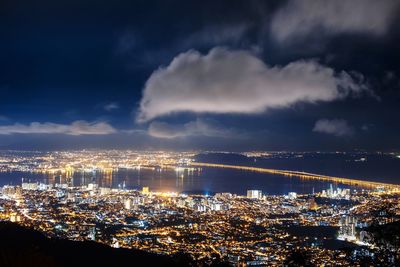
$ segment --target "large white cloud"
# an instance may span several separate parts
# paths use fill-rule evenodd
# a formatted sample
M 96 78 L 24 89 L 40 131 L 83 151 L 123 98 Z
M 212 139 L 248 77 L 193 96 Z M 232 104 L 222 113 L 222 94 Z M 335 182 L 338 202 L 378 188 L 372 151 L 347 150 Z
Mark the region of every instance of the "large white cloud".
M 298 38 L 306 37 L 321 30 L 325 33 L 330 34 L 353 32 L 367 33 L 375 35 L 381 35 L 386 33 L 390 25 L 392 19 L 398 10 L 399 0 L 289 0 L 286 5 L 277 12 L 272 19 L 271 24 L 271 31 L 273 36 L 279 41 L 289 41 Z
M 105 122 L 89 122 L 81 120 L 79 121 L 75 121 L 70 124 L 60 124 L 48 122 L 43 123 L 37 122 L 33 122 L 29 124 L 25 124 L 17 123 L 10 125 L 6 125 L 0 126 L 0 134 L 4 135 L 13 134 L 55 134 L 78 135 L 102 135 L 116 133 L 117 131 L 109 124 Z
M 331 134 L 337 136 L 348 136 L 353 134 L 354 133 L 354 129 L 348 124 L 346 120 L 340 119 L 334 119 L 330 120 L 326 119 L 319 119 L 315 124 L 313 131 L 327 134 Z
M 271 108 L 287 107 L 298 102 L 305 102 L 312 103 L 320 101 L 330 101 L 345 97 L 353 92 L 357 93 L 363 90 L 363 86 L 355 82 L 351 76 L 345 72 L 335 73 L 334 69 L 321 65 L 315 61 L 297 61 L 284 66 L 269 66 L 248 51 L 231 51 L 224 48 L 214 48 L 207 55 L 203 55 L 196 51 L 188 51 L 177 56 L 167 67 L 163 67 L 154 72 L 146 82 L 141 101 L 137 120 L 143 122 L 175 112 L 187 111 L 192 112 L 227 113 L 259 113 Z

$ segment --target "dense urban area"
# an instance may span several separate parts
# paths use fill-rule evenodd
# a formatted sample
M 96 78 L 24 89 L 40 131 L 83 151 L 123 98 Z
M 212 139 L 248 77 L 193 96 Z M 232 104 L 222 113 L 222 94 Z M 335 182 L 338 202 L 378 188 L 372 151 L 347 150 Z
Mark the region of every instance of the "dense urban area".
M 256 188 L 250 188 L 242 195 L 225 192 L 220 192 L 210 195 L 179 192 L 156 192 L 148 187 L 137 189 L 128 188 L 123 184 L 112 188 L 112 181 L 92 182 L 76 186 L 72 181 L 74 172 L 102 172 L 111 179 L 113 170 L 121 168 L 172 168 L 179 172 L 193 172 L 200 166 L 191 164 L 195 153 L 184 153 L 117 151 L 76 151 L 44 153 L 26 152 L 17 153 L 11 152 L 3 153 L 0 159 L 1 172 L 17 171 L 51 173 L 54 178 L 47 181 L 25 181 L 22 176 L 19 184 L 3 185 L 0 191 L 0 221 L 10 221 L 42 232 L 49 237 L 82 241 L 91 240 L 117 248 L 133 248 L 159 254 L 173 255 L 179 253 L 186 253 L 196 262 L 206 264 L 221 261 L 234 266 L 283 265 L 300 257 L 310 265 L 323 266 L 340 266 L 370 264 L 395 265 L 399 263 L 399 237 L 386 238 L 385 227 L 397 226 L 400 219 L 399 187 L 395 185 L 369 187 L 365 189 L 340 188 L 335 182 L 323 191 L 306 194 L 292 192 L 282 195 L 269 195 Z

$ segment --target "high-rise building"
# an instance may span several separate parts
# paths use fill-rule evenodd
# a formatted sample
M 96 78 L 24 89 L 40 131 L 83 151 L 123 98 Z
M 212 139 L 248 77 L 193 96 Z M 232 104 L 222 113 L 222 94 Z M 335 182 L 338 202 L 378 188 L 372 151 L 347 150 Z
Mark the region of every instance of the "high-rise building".
M 38 190 L 38 183 L 36 182 L 32 183 L 28 182 L 24 182 L 23 184 L 22 182 L 22 186 L 21 184 L 23 190 Z
M 89 230 L 88 239 L 94 241 L 96 241 L 96 229 L 95 227 L 91 227 Z
M 338 187 L 337 188 L 336 190 L 333 189 L 333 185 L 331 184 L 329 189 L 325 190 L 322 191 L 321 196 L 322 197 L 324 197 L 336 199 L 345 199 L 349 200 L 350 198 L 350 189 L 342 189 Z
M 13 213 L 10 215 L 10 221 L 13 222 L 20 222 L 21 220 L 21 216 L 19 214 Z
M 96 190 L 98 187 L 98 185 L 94 183 L 89 183 L 87 186 L 88 190 Z
M 100 190 L 100 195 L 106 195 L 110 193 L 111 193 L 111 188 L 105 187 L 101 187 Z
M 355 240 L 356 238 L 356 229 L 355 231 L 356 224 L 357 222 L 355 218 L 351 216 L 345 216 L 341 218 L 339 224 L 340 228 L 339 233 L 339 239 L 348 240 Z
M 4 187 L 3 185 L 2 194 L 5 196 L 10 197 L 14 197 L 14 196 L 16 193 L 16 187 L 14 186 L 5 185 Z
M 3 195 L 11 198 L 20 197 L 22 194 L 22 190 L 21 186 L 16 186 L 4 185 L 1 191 Z
M 130 209 L 132 208 L 132 202 L 130 198 L 128 198 L 124 201 L 124 205 L 125 209 L 129 210 Z
M 262 197 L 262 191 L 260 190 L 247 190 L 247 198 L 254 199 L 261 199 Z

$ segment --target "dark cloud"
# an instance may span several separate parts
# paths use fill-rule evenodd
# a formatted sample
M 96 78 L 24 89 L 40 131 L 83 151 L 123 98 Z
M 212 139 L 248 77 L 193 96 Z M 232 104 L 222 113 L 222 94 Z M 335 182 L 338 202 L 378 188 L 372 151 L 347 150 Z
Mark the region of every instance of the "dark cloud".
M 382 0 L 378 1 L 372 0 L 353 0 L 349 1 L 335 0 L 289 0 L 285 6 L 284 6 L 274 14 L 271 24 L 271 31 L 274 38 L 280 42 L 290 42 L 309 37 L 321 31 L 328 35 L 342 33 L 364 33 L 379 36 L 384 35 L 388 30 L 395 15 L 398 10 L 399 4 L 398 0 Z
M 333 120 L 325 119 L 319 119 L 315 124 L 313 131 L 316 132 L 335 135 L 340 137 L 345 136 L 349 136 L 353 134 L 354 133 L 354 129 L 348 124 L 346 120 L 340 119 L 331 119 Z
M 246 41 L 246 36 L 250 29 L 250 25 L 245 23 L 237 23 L 239 24 L 225 25 L 209 26 L 201 30 L 190 35 L 179 42 L 183 49 L 187 49 L 200 46 L 205 46 L 209 45 L 214 46 L 227 44 L 234 45 L 238 45 Z
M 120 108 L 119 104 L 115 102 L 110 102 L 112 103 L 109 103 L 103 106 L 103 107 L 106 111 L 110 111 L 109 112 Z
M 111 125 L 105 122 L 95 122 L 79 121 L 75 121 L 70 124 L 62 124 L 47 122 L 43 123 L 37 122 L 33 122 L 29 124 L 23 124 L 17 123 L 10 125 L 6 125 L 0 126 L 0 135 L 19 134 L 55 134 L 78 135 L 103 135 L 112 134 L 118 132 Z
M 218 125 L 213 121 L 202 119 L 198 119 L 182 124 L 172 124 L 164 122 L 155 121 L 149 124 L 148 133 L 151 136 L 159 138 L 167 138 L 190 137 L 196 136 L 219 137 L 238 137 L 239 135 L 237 131 L 233 129 L 225 129 Z

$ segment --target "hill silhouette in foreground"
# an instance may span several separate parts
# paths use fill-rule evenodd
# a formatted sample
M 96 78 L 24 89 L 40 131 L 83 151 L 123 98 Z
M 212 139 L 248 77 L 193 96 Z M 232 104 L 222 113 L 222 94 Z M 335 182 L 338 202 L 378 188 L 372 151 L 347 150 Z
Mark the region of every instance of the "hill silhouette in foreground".
M 21 267 L 32 266 L 50 267 L 79 266 L 189 266 L 193 264 L 188 256 L 183 255 L 171 257 L 132 249 L 114 248 L 96 242 L 88 241 L 83 242 L 48 238 L 41 233 L 37 231 L 20 226 L 17 224 L 6 222 L 0 222 L 0 266 L 4 267 L 13 266 Z

